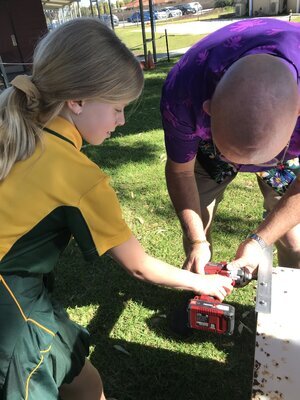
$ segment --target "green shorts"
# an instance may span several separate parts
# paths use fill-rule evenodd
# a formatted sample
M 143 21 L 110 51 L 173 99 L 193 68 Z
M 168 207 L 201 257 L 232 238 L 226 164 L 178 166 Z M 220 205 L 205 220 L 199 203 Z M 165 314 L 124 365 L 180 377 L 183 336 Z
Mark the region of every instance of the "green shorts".
M 85 329 L 70 320 L 64 309 L 56 302 L 51 297 L 44 285 L 42 275 L 30 276 L 0 276 L 0 400 L 53 400 L 59 398 L 58 388 L 64 383 L 70 383 L 81 371 L 89 351 L 89 334 Z

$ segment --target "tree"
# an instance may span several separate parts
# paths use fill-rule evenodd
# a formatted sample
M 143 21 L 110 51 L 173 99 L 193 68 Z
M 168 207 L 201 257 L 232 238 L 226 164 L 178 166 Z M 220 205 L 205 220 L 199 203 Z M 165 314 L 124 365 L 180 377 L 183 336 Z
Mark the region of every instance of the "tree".
M 232 6 L 234 2 L 234 0 L 216 0 L 215 3 L 215 8 L 226 8 L 224 7 Z
M 122 7 L 123 7 L 124 4 L 123 1 L 118 0 L 120 1 L 117 0 L 116 3 L 116 8 L 118 9 Z
M 89 16 L 91 15 L 91 11 L 89 7 L 81 7 L 80 9 L 81 11 L 81 15 L 85 17 Z

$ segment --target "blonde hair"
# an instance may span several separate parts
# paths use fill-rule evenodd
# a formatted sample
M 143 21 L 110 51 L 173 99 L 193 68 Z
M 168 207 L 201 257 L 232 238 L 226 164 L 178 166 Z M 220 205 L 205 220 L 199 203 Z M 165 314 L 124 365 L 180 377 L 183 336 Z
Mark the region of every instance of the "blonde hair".
M 99 20 L 91 18 L 81 18 L 67 22 L 45 36 L 38 45 L 34 53 L 33 62 L 32 76 L 25 79 L 31 80 L 30 85 L 37 90 L 27 90 L 17 83 L 3 92 L 0 96 L 0 181 L 6 177 L 15 162 L 29 158 L 34 151 L 37 143 L 41 138 L 42 128 L 49 121 L 58 115 L 67 100 L 97 99 L 102 102 L 111 103 L 123 102 L 128 103 L 139 97 L 143 88 L 143 75 L 139 62 L 109 27 L 102 24 Z

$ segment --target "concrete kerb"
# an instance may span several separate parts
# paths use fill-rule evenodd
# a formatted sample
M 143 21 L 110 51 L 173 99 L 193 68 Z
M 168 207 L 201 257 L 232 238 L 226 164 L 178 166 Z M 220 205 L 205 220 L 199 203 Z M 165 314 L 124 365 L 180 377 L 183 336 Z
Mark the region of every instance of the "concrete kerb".
M 170 58 L 175 57 L 177 57 L 182 55 L 191 47 L 187 47 L 185 48 L 169 51 L 169 56 Z M 168 54 L 166 53 L 156 53 L 157 61 L 163 60 L 168 58 Z M 145 60 L 143 55 L 140 56 L 137 56 L 137 57 L 140 62 Z M 153 49 L 149 49 L 150 51 Z
M 169 56 L 170 58 L 180 56 L 184 54 L 190 47 L 180 48 L 182 49 L 173 50 L 169 51 Z M 167 53 L 158 53 L 157 56 L 157 60 L 161 60 L 169 58 Z

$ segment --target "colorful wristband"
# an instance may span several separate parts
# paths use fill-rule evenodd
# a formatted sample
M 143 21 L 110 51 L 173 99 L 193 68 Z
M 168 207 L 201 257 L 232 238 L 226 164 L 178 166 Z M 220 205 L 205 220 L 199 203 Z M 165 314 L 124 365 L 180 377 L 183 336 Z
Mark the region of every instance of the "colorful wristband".
M 258 235 L 255 233 L 253 233 L 249 235 L 248 238 L 249 239 L 255 240 L 260 246 L 262 250 L 266 248 L 267 246 L 266 242 Z

